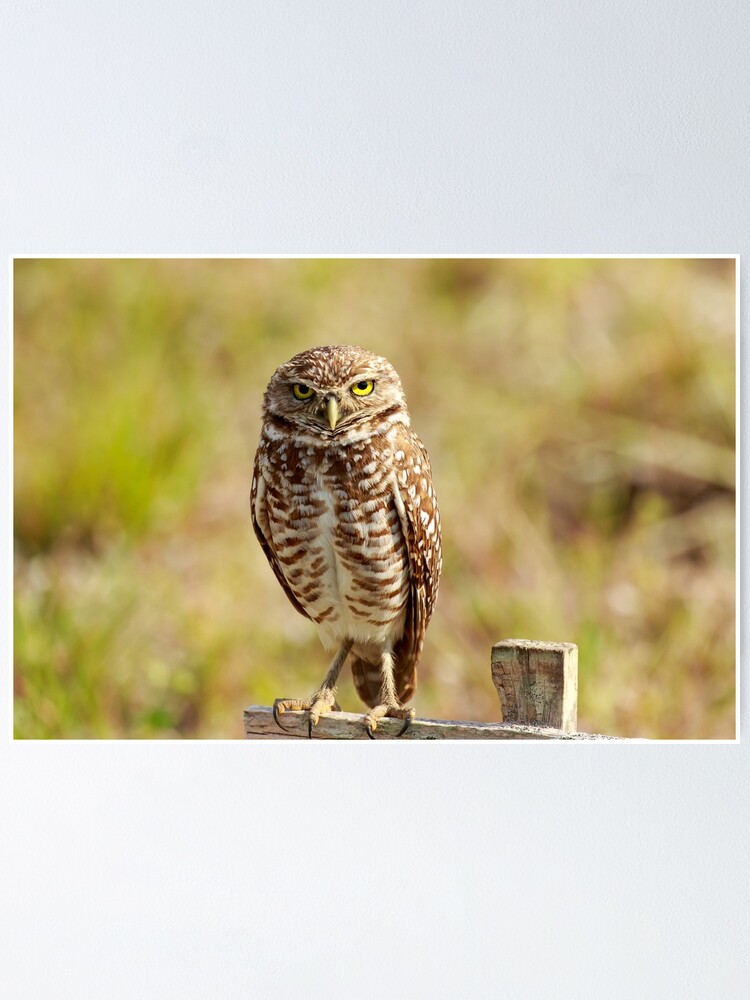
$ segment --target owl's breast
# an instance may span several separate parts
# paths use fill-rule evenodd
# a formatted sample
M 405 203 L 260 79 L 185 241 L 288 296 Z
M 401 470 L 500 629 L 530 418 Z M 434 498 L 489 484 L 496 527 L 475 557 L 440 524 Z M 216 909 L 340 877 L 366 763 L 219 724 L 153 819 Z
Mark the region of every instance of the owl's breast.
M 393 500 L 392 478 L 387 468 L 364 453 L 341 456 L 324 454 L 299 456 L 309 460 L 288 466 L 268 489 L 268 511 L 272 545 L 288 586 L 311 619 L 317 623 L 323 644 L 332 648 L 348 637 L 369 645 L 396 641 L 403 631 L 409 594 L 409 566 L 399 515 Z

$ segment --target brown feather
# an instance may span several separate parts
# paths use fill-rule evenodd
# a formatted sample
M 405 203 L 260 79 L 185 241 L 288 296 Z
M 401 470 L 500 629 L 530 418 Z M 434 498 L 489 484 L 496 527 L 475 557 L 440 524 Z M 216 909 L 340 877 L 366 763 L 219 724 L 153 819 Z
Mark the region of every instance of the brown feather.
M 425 634 L 436 600 L 442 563 L 440 522 L 436 499 L 431 487 L 431 470 L 428 456 L 423 444 L 409 426 L 400 429 L 397 449 L 416 461 L 404 463 L 401 476 L 397 475 L 397 489 L 405 511 L 405 524 L 402 520 L 402 530 L 409 555 L 410 589 L 404 632 L 394 647 L 394 679 L 399 699 L 402 704 L 412 699 L 417 685 L 416 669 L 422 652 Z M 380 701 L 380 675 L 378 666 L 356 658 L 352 663 L 352 671 L 356 690 L 365 703 L 372 707 Z M 429 484 L 429 489 L 423 489 L 422 482 Z M 433 530 L 428 535 L 428 528 L 432 522 Z M 413 472 L 418 465 L 420 473 Z M 424 518 L 419 514 L 425 512 Z
M 256 515 L 256 503 L 261 474 L 259 464 L 260 447 L 256 453 L 254 465 L 252 486 L 250 500 L 253 528 L 262 550 L 287 597 L 295 609 L 309 620 L 310 617 L 291 591 L 278 561 L 270 539 L 266 537 L 258 522 Z

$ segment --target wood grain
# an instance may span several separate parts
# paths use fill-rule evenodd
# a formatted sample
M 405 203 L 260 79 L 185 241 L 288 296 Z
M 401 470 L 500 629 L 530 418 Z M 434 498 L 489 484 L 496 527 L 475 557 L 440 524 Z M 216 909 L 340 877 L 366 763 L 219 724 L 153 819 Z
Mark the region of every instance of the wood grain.
M 509 639 L 493 645 L 491 660 L 492 677 L 499 696 L 503 722 L 545 726 L 573 733 L 577 730 L 577 713 L 578 651 L 575 644 Z
M 423 719 L 416 719 L 401 740 L 563 740 L 595 740 L 608 741 L 617 739 L 604 736 L 565 732 L 556 728 L 510 723 L 492 723 Z M 245 733 L 247 739 L 308 739 L 307 712 L 284 712 L 280 719 L 285 730 L 280 730 L 273 717 L 272 708 L 265 706 L 250 706 L 244 710 Z M 334 712 L 323 715 L 313 731 L 313 739 L 342 740 L 368 740 L 361 714 Z M 377 724 L 376 739 L 394 739 L 401 730 L 402 720 L 384 719 Z

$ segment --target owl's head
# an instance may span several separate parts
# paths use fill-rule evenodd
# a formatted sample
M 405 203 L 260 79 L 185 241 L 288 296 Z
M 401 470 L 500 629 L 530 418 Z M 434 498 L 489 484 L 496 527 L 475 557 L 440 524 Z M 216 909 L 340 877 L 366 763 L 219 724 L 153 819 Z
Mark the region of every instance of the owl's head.
M 406 401 L 398 374 L 387 360 L 359 347 L 343 345 L 314 347 L 295 356 L 276 370 L 266 389 L 263 406 L 264 417 L 273 416 L 295 425 L 331 434 L 360 421 L 398 411 L 406 414 Z

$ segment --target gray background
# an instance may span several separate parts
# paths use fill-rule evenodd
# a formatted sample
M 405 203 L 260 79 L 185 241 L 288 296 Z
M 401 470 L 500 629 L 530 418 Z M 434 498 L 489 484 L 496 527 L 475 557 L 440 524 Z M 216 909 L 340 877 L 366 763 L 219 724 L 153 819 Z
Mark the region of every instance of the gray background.
M 477 745 L 14 744 L 5 736 L 0 764 L 4 992 L 13 998 L 303 996 L 745 997 L 748 979 L 748 750 L 744 745 Z M 744 0 L 647 3 L 315 3 L 23 3 L 5 1 L 0 14 L 1 127 L 0 232 L 4 253 L 651 253 L 743 253 L 750 239 L 748 9 Z M 10 667 L 10 475 L 3 474 L 4 654 Z M 10 349 L 3 352 L 4 416 L 11 413 Z M 10 732 L 10 698 L 2 699 L 2 732 Z M 3 435 L 3 469 L 11 463 L 11 438 Z

